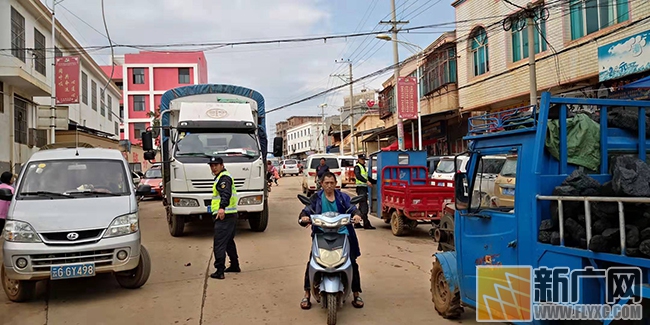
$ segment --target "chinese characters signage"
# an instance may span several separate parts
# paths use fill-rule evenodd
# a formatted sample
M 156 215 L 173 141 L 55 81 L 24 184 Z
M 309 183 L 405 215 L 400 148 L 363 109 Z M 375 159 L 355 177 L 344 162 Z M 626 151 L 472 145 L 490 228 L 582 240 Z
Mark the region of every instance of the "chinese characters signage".
M 416 119 L 418 112 L 417 108 L 418 104 L 417 91 L 417 79 L 413 77 L 402 77 L 398 79 L 398 114 L 399 118 L 404 119 Z
M 56 58 L 55 68 L 56 70 L 56 104 L 79 104 L 79 87 L 80 65 L 80 61 L 78 56 L 67 56 Z

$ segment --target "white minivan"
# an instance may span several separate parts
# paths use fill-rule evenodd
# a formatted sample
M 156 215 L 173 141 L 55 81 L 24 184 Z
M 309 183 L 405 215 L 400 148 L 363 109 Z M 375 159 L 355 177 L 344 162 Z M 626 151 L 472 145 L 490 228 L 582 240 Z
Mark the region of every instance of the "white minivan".
M 321 159 L 324 158 L 327 166 L 329 166 L 329 170 L 337 176 L 337 189 L 341 189 L 341 169 L 339 161 L 339 156 L 334 154 L 314 154 L 307 157 L 307 161 L 303 171 L 303 180 L 302 185 L 303 193 L 310 196 L 318 189 L 315 182 L 316 174 L 316 169 L 319 164 Z
M 441 157 L 439 162 L 431 177 L 434 183 L 437 181 L 454 181 L 454 176 L 458 171 L 462 172 L 466 172 L 467 163 L 469 160 L 469 155 L 462 155 L 458 157 L 458 170 L 455 169 L 455 156 L 445 156 Z M 453 183 L 443 182 L 437 182 L 439 186 L 443 186 L 447 183 L 447 186 L 453 187 Z

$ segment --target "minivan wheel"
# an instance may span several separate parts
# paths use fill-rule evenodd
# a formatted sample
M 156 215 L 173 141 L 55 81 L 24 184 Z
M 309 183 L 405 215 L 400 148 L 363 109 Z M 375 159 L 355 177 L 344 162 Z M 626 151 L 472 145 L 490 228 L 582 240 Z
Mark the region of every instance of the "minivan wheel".
M 16 280 L 12 280 L 8 278 L 5 272 L 4 264 L 0 265 L 1 271 L 1 278 L 4 290 L 8 299 L 14 302 L 24 302 L 30 300 L 34 297 L 35 291 L 35 287 L 36 281 Z
M 127 271 L 115 273 L 115 277 L 120 286 L 124 288 L 131 289 L 135 289 L 139 288 L 144 285 L 147 281 L 149 277 L 151 268 L 151 262 L 149 254 L 145 247 L 146 246 L 141 246 L 139 264 L 135 269 Z

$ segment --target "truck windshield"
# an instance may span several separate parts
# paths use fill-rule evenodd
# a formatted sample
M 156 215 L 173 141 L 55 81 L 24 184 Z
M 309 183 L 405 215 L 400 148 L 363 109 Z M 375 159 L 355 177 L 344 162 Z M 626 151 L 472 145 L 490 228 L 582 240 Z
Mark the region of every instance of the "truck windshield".
M 260 155 L 259 151 L 259 147 L 256 139 L 253 135 L 244 133 L 205 133 L 187 132 L 180 134 L 175 153 L 175 157 L 206 156 L 235 156 L 256 158 Z
M 89 194 L 95 195 L 116 196 L 129 195 L 132 184 L 128 179 L 123 162 L 118 160 L 61 160 L 32 162 L 26 166 L 26 170 L 18 192 L 20 198 L 38 199 L 71 198 L 80 197 Z

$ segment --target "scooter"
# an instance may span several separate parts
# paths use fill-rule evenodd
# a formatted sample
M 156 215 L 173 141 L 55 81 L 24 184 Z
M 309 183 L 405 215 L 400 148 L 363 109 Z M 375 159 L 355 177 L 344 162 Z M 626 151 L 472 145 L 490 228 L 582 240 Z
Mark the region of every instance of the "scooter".
M 353 274 L 352 264 L 349 258 L 350 246 L 348 235 L 339 232 L 340 229 L 350 223 L 352 216 L 348 214 L 341 214 L 334 212 L 327 212 L 323 214 L 312 214 L 310 218 L 312 226 L 320 228 L 323 232 L 315 234 L 312 244 L 312 256 L 309 263 L 309 277 L 312 288 L 312 295 L 328 312 L 327 325 L 336 325 L 338 307 L 343 305 L 351 293 L 351 285 Z M 297 195 L 300 202 L 309 207 L 311 204 L 310 199 L 303 195 Z M 363 200 L 365 196 L 358 196 L 351 199 L 350 204 L 355 205 Z

